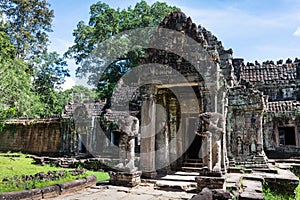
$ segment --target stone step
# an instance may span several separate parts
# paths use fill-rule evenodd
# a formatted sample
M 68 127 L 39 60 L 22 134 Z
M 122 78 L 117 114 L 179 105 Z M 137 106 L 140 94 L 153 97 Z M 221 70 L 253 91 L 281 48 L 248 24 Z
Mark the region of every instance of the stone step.
M 204 163 L 198 163 L 184 162 L 183 165 L 185 167 L 203 167 L 204 165 Z
M 160 180 L 164 180 L 175 181 L 182 181 L 186 182 L 186 181 L 190 182 L 194 182 L 195 181 L 195 177 L 199 176 L 197 175 L 186 176 L 178 175 L 167 175 L 165 176 L 160 178 Z
M 181 167 L 181 170 L 185 172 L 199 172 L 204 168 L 200 167 Z
M 262 184 L 261 180 L 254 180 L 244 179 L 242 182 L 242 191 L 239 196 L 239 200 L 263 200 L 264 198 L 262 191 Z
M 185 159 L 184 162 L 198 163 L 202 163 L 202 159 Z
M 174 173 L 174 175 L 185 176 L 199 176 L 199 173 L 197 172 L 190 172 L 178 171 Z
M 249 164 L 245 165 L 245 168 L 257 169 L 260 168 L 266 168 L 264 169 L 268 168 L 268 165 L 266 164 Z
M 275 162 L 278 163 L 293 163 L 300 164 L 300 159 L 275 159 Z
M 277 174 L 277 169 L 273 168 L 256 168 L 252 171 L 255 172 L 261 172 L 268 173 Z
M 169 189 L 183 191 L 188 191 L 195 190 L 197 188 L 197 184 L 196 182 L 178 181 L 163 180 L 159 180 L 155 182 L 155 187 L 158 189 L 166 189 L 171 190 Z
M 242 200 L 264 200 L 264 197 L 262 193 L 252 192 L 242 192 L 239 196 L 239 198 L 237 199 Z

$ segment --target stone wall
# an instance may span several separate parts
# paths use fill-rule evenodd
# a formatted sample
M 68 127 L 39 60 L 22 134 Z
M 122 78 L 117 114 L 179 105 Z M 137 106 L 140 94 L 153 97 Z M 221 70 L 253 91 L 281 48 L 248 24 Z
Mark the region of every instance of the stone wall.
M 62 122 L 58 119 L 49 119 L 45 120 L 18 120 L 7 122 L 4 128 L 0 134 L 0 151 L 21 151 L 33 153 L 60 153 L 62 149 L 62 128 L 68 124 Z
M 300 143 L 299 141 L 300 137 L 300 118 L 297 113 L 291 112 L 286 112 L 282 113 L 278 112 L 276 113 L 266 112 L 264 118 L 264 139 L 265 143 L 264 146 L 266 153 L 269 158 L 283 158 L 300 157 Z M 281 130 L 285 128 L 289 129 L 293 131 L 285 133 Z
M 263 119 L 263 112 L 265 105 L 265 100 L 263 94 L 259 91 L 242 86 L 230 89 L 228 95 L 228 104 L 227 125 L 226 129 L 227 135 L 227 144 L 228 156 L 237 160 L 243 160 L 247 158 L 247 156 L 254 155 L 262 153 L 263 149 L 263 133 L 262 129 Z

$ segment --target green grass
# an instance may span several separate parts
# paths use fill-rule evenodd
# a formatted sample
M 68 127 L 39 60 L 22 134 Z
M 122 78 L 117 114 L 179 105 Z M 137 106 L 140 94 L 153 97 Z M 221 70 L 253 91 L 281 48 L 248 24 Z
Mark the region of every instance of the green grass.
M 270 188 L 268 188 L 267 184 L 264 184 L 263 188 L 263 192 L 265 199 L 266 200 L 292 200 L 297 199 L 295 200 L 300 200 L 300 182 L 299 184 L 295 190 L 295 198 L 293 194 L 292 196 L 290 195 L 277 193 L 273 191 L 270 190 Z
M 98 182 L 110 179 L 109 176 L 106 172 L 98 172 L 88 171 L 82 175 L 78 175 L 74 176 L 70 173 L 69 173 L 67 169 L 48 165 L 42 166 L 32 164 L 34 159 L 28 158 L 27 159 L 25 154 L 17 153 L 9 153 L 9 155 L 13 155 L 15 157 L 5 157 L 4 154 L 0 154 L 0 193 L 12 191 L 17 191 L 26 189 L 39 188 L 60 183 L 71 181 L 79 178 L 83 178 L 90 175 L 95 175 Z M 23 182 L 21 181 L 21 177 L 25 175 L 32 175 L 36 174 L 40 172 L 48 173 L 48 171 L 64 171 L 65 177 L 54 181 L 34 180 Z M 14 178 L 12 177 L 18 174 L 18 178 Z M 7 179 L 9 181 L 3 181 L 3 179 Z

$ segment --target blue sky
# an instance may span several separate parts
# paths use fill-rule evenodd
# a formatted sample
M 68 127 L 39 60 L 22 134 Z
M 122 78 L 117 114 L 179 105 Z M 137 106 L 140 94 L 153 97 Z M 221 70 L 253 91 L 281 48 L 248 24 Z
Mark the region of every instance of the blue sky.
M 193 21 L 198 25 L 200 24 L 210 31 L 221 40 L 226 49 L 232 48 L 234 53 L 234 57 L 244 58 L 246 62 L 253 62 L 257 60 L 260 62 L 267 60 L 275 60 L 291 58 L 300 57 L 300 0 L 274 0 L 270 1 L 264 0 L 187 0 L 166 0 L 167 4 L 180 7 L 185 14 L 191 17 Z M 55 13 L 55 18 L 53 22 L 53 28 L 54 32 L 50 34 L 51 45 L 49 49 L 61 53 L 65 52 L 68 47 L 72 45 L 74 39 L 72 33 L 78 22 L 82 20 L 88 23 L 90 6 L 98 0 L 48 0 Z M 130 5 L 134 6 L 138 0 L 104 0 L 104 2 L 115 8 L 126 8 Z M 76 67 L 73 61 L 69 61 L 69 66 L 73 74 Z M 69 79 L 67 85 L 71 85 L 73 80 Z M 147 0 L 149 5 L 156 1 Z

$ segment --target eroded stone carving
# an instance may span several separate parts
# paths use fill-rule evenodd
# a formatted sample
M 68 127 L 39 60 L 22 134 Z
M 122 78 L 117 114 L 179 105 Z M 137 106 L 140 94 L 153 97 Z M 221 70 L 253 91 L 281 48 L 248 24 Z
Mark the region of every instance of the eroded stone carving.
M 132 172 L 137 170 L 137 168 L 134 163 L 135 157 L 135 151 L 134 153 L 135 145 L 135 138 L 138 134 L 139 128 L 139 121 L 136 117 L 129 115 L 123 117 L 119 119 L 118 122 L 119 129 L 114 132 L 120 134 L 119 149 L 119 151 L 120 163 L 115 166 L 118 169 Z
M 202 122 L 202 126 L 204 126 L 203 130 L 206 135 L 206 139 L 208 144 L 206 149 L 208 158 L 207 162 L 209 167 L 214 172 L 220 172 L 221 170 L 221 144 L 222 136 L 225 132 L 225 124 L 224 117 L 222 114 L 214 112 L 206 112 L 199 115 L 200 121 Z

